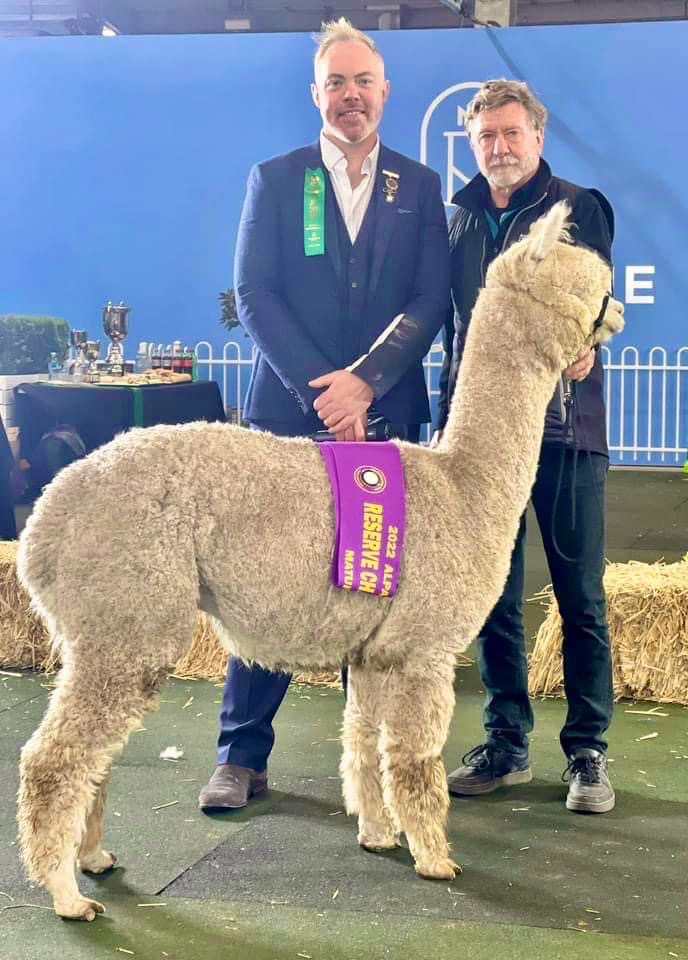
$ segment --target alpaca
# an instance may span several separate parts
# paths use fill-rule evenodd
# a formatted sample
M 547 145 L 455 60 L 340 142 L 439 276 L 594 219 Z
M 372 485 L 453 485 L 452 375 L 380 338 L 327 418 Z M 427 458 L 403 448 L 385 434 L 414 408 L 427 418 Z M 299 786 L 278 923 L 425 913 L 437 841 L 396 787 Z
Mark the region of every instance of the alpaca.
M 503 588 L 519 520 L 534 480 L 546 408 L 559 376 L 583 345 L 602 341 L 623 326 L 621 305 L 610 299 L 604 320 L 597 323 L 610 283 L 610 268 L 596 253 L 570 245 L 565 226 L 568 208 L 561 203 L 491 265 L 473 316 L 452 411 L 442 439 L 434 450 L 400 443 L 407 487 L 407 525 L 401 584 L 396 596 L 384 598 L 338 590 L 329 582 L 334 516 L 328 479 L 317 446 L 307 439 L 286 439 L 222 424 L 197 423 L 133 430 L 64 470 L 45 491 L 28 522 L 19 547 L 18 574 L 60 651 L 63 667 L 44 719 L 22 751 L 18 817 L 23 860 L 31 879 L 47 887 L 59 916 L 91 920 L 105 907 L 79 893 L 74 868 L 100 873 L 114 865 L 115 857 L 101 848 L 104 793 L 113 756 L 154 703 L 160 683 L 191 642 L 198 608 L 208 613 L 227 650 L 272 669 L 335 669 L 346 659 L 350 667 L 341 767 L 347 813 L 358 813 L 358 844 L 373 851 L 396 847 L 403 831 L 420 876 L 449 880 L 460 869 L 451 856 L 445 828 L 449 799 L 441 756 L 452 714 L 455 659 L 476 635 Z

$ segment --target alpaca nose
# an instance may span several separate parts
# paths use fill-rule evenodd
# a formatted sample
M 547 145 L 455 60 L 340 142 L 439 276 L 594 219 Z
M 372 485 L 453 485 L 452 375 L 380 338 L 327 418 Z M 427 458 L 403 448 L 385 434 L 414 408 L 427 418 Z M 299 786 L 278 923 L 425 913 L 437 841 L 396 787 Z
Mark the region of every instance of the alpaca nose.
M 612 298 L 610 302 L 612 309 L 612 315 L 614 318 L 616 326 L 615 327 L 616 333 L 624 327 L 624 315 L 625 309 L 623 303 L 617 300 Z
M 620 332 L 624 327 L 624 305 L 619 301 L 609 296 L 606 310 L 602 321 L 593 328 L 593 339 L 596 344 L 604 341 L 614 334 Z

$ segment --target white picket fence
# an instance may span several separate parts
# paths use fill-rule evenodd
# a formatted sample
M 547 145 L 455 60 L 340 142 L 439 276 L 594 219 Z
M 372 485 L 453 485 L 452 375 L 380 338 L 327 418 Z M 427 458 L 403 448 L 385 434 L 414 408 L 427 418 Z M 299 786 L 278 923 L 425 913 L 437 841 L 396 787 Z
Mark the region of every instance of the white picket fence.
M 649 464 L 675 466 L 683 464 L 688 455 L 688 346 L 680 347 L 673 356 L 662 346 L 653 347 L 643 355 L 633 346 L 623 347 L 616 360 L 608 347 L 603 346 L 608 433 L 612 460 L 624 464 Z
M 614 356 L 607 346 L 602 346 L 610 455 L 613 463 L 624 465 L 682 466 L 688 455 L 688 346 L 681 347 L 673 355 L 663 347 L 656 346 L 642 353 L 635 347 L 627 346 Z M 224 344 L 221 355 L 216 355 L 209 341 L 201 341 L 196 346 L 199 375 L 203 378 L 217 380 L 226 406 L 236 420 L 241 420 L 243 405 L 255 357 L 255 348 L 247 342 L 230 341 Z M 439 395 L 438 382 L 443 356 L 442 345 L 435 343 L 425 358 L 424 364 L 429 393 L 433 404 Z M 424 439 L 428 439 L 430 429 L 426 427 Z

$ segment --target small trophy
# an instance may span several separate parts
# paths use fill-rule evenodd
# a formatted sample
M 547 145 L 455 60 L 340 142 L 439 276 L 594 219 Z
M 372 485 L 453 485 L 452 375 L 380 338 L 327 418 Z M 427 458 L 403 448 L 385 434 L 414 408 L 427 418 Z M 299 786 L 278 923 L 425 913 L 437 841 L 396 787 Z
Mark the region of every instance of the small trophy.
M 85 348 L 87 341 L 87 332 L 83 330 L 70 329 L 70 341 L 71 345 L 74 350 L 74 358 L 69 365 L 69 372 L 75 381 L 80 381 L 86 371 L 88 364 Z
M 96 383 L 100 381 L 100 373 L 97 366 L 97 362 L 100 354 L 100 340 L 94 341 L 86 341 L 84 348 L 85 357 L 88 363 L 86 378 L 90 383 Z
M 125 371 L 125 363 L 122 349 L 122 345 L 128 330 L 128 314 L 131 308 L 127 306 L 122 302 L 118 305 L 114 305 L 109 301 L 103 309 L 103 328 L 111 342 L 108 346 L 106 365 L 109 372 L 114 375 L 122 375 Z

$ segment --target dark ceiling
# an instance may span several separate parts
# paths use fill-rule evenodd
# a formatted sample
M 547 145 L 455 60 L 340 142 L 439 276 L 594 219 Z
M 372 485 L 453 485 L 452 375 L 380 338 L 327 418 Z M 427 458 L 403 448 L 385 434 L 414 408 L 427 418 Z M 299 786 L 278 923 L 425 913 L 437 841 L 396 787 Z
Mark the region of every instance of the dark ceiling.
M 478 27 L 488 22 L 500 26 L 684 19 L 688 17 L 688 0 L 348 0 L 337 6 L 313 0 L 166 0 L 0 0 L 0 35 L 8 36 L 101 33 L 103 25 L 109 23 L 121 34 L 146 34 L 305 31 L 316 31 L 323 20 L 345 16 L 363 30 L 386 29 Z

